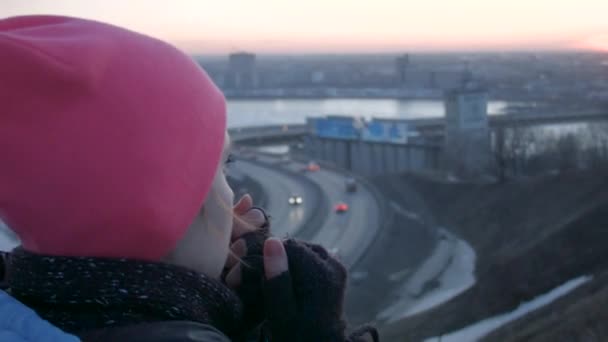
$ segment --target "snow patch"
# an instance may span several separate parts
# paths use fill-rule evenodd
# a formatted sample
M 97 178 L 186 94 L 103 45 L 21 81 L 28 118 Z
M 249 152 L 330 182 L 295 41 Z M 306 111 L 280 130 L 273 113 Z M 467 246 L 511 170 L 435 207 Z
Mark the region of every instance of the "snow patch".
M 527 314 L 532 311 L 548 304 L 563 296 L 581 285 L 591 280 L 593 276 L 582 276 L 571 280 L 555 288 L 549 292 L 541 295 L 528 302 L 521 303 L 514 311 L 509 312 L 485 319 L 457 331 L 442 336 L 426 339 L 425 342 L 440 342 L 477 341 L 496 329 Z
M 446 178 L 449 183 L 460 183 L 461 181 L 460 179 L 453 174 L 449 173 Z
M 454 250 L 454 242 L 446 239 L 441 239 L 437 244 L 431 256 L 427 259 L 423 263 L 410 278 L 405 289 L 407 295 L 411 297 L 417 297 L 423 294 L 425 285 L 431 281 L 438 278 L 442 273 L 447 265 L 449 265 L 453 256 Z
M 402 281 L 405 278 L 410 275 L 412 271 L 411 268 L 406 268 L 402 270 L 392 273 L 388 276 L 389 281 L 394 282 Z
M 390 201 L 390 205 L 394 208 L 393 209 L 412 220 L 420 222 L 422 222 L 422 220 L 419 214 L 403 209 L 399 204 L 393 201 Z
M 467 243 L 462 240 L 455 241 L 454 256 L 450 264 L 438 279 L 440 286 L 426 294 L 419 300 L 415 301 L 399 318 L 410 316 L 437 306 L 450 300 L 466 290 L 475 284 L 475 279 L 474 275 L 475 267 L 476 255 L 473 249 Z
M 475 281 L 474 273 L 476 256 L 474 251 L 467 242 L 459 239 L 445 230 L 439 229 L 440 239 L 432 254 L 408 279 L 402 288 L 399 298 L 395 303 L 380 313 L 376 318 L 390 323 L 440 305 L 461 293 L 473 285 Z M 437 287 L 425 293 L 425 285 L 435 280 Z

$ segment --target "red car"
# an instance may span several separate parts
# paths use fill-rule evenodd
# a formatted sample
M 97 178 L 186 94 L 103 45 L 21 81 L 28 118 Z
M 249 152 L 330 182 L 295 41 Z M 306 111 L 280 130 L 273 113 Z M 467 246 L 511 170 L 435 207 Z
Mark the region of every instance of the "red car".
M 336 204 L 334 208 L 335 212 L 338 213 L 343 213 L 348 211 L 349 210 L 349 206 L 345 203 L 341 202 L 337 204 Z
M 306 170 L 311 172 L 315 172 L 320 170 L 320 166 L 317 163 L 311 162 L 307 165 Z

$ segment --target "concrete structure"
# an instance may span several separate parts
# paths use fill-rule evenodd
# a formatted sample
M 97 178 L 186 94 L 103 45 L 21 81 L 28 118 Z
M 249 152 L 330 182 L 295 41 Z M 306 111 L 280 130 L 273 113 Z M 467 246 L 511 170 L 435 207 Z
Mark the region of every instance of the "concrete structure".
M 436 171 L 440 169 L 441 155 L 441 147 L 433 146 L 406 144 L 398 144 L 358 141 L 351 141 L 316 137 L 312 136 L 305 143 L 306 153 L 310 158 L 332 162 L 338 166 L 364 176 L 376 176 L 391 173 Z
M 256 67 L 256 55 L 254 54 L 241 52 L 243 53 L 235 53 L 229 55 L 229 68 L 224 78 L 223 83 L 226 88 L 239 89 L 251 89 L 257 87 L 258 83 L 258 77 Z
M 227 129 L 230 135 L 233 143 L 241 146 L 252 145 L 259 145 L 285 143 L 301 140 L 310 134 L 310 130 L 307 124 L 296 124 L 292 125 L 275 125 L 263 126 L 241 127 Z
M 444 149 L 445 165 L 448 170 L 462 176 L 481 174 L 489 170 L 493 162 L 491 150 L 489 122 L 487 114 L 487 108 L 488 96 L 485 90 L 469 80 L 460 88 L 452 91 L 447 94 L 444 101 L 446 114 L 445 123 L 445 140 Z
M 304 140 L 305 154 L 310 158 L 331 162 L 338 166 L 364 176 L 375 176 L 390 173 L 436 171 L 441 168 L 441 146 L 428 143 L 415 143 L 416 139 L 409 140 L 417 132 L 411 132 L 406 120 L 396 119 L 377 119 L 365 122 L 351 117 L 330 116 L 325 118 L 308 118 L 311 135 Z

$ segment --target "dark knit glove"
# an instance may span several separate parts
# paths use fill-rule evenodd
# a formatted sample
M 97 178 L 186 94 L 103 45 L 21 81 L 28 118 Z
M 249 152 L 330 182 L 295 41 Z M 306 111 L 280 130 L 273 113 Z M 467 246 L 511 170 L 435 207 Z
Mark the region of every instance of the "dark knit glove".
M 242 324 L 244 331 L 249 331 L 259 326 L 263 321 L 265 317 L 262 287 L 262 283 L 264 275 L 263 256 L 263 249 L 264 243 L 270 236 L 271 219 L 262 208 L 256 207 L 250 209 L 258 209 L 264 216 L 264 224 L 254 231 L 247 232 L 238 238 L 245 242 L 247 254 L 241 258 L 241 284 L 236 290 L 237 294 L 243 303 L 244 307 L 243 323 Z M 229 270 L 225 268 L 223 276 L 224 281 Z
M 270 280 L 265 280 L 263 284 L 264 303 L 267 320 L 263 330 L 270 342 L 312 342 L 378 341 L 378 335 L 375 329 L 367 326 L 359 329 L 349 337 L 345 336 L 346 324 L 343 318 L 343 305 L 347 274 L 345 267 L 321 246 L 292 239 L 284 240 L 284 246 L 287 253 L 289 270 Z
M 247 233 L 241 237 L 246 241 L 247 249 L 247 255 L 242 258 L 241 269 L 241 285 L 236 291 L 244 306 L 244 310 L 243 325 L 245 330 L 252 329 L 261 324 L 265 318 L 263 294 L 263 280 L 264 276 L 263 249 L 264 242 L 269 236 L 268 231 L 259 230 L 255 232 Z

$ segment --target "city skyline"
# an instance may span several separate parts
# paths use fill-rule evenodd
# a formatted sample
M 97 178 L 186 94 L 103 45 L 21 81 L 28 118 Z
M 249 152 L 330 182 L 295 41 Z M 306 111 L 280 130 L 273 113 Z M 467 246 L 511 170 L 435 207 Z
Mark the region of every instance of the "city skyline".
M 61 0 L 3 0 L 0 9 L 1 17 L 30 14 L 50 14 L 76 16 L 98 20 L 122 26 L 169 41 L 190 53 L 216 55 L 245 50 L 263 54 L 316 53 L 392 53 L 406 50 L 416 52 L 541 50 L 608 50 L 608 25 L 603 14 L 608 13 L 608 1 L 602 0 L 557 1 L 553 0 L 539 0 L 532 2 L 524 0 L 501 1 L 475 0 L 450 1 L 430 0 L 425 2 L 400 0 L 357 1 L 335 0 L 310 0 L 300 3 L 275 0 L 242 1 L 234 0 L 215 2 L 200 0 L 165 1 L 157 0 L 137 0 L 128 2 Z

